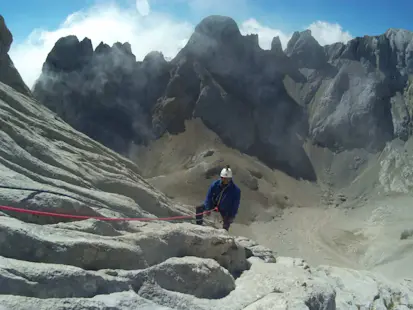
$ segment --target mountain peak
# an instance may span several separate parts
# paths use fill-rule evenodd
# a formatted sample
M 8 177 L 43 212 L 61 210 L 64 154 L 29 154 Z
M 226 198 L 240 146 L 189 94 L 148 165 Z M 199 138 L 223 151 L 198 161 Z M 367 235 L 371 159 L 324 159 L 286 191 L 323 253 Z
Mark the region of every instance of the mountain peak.
M 68 71 L 73 71 L 78 69 L 84 66 L 84 64 L 88 62 L 93 55 L 93 48 L 91 40 L 89 38 L 85 38 L 81 41 L 76 37 L 78 36 L 70 35 L 65 37 L 60 38 L 55 44 L 51 51 L 48 55 L 46 59 L 47 70 Z
M 277 37 L 274 37 L 271 43 L 271 51 L 277 54 L 282 53 L 283 53 L 282 45 L 279 36 L 275 36 Z
M 413 32 L 405 29 L 397 28 L 389 28 L 385 33 L 386 36 L 390 34 L 401 34 L 413 36 Z
M 327 60 L 326 55 L 322 46 L 318 42 L 312 35 L 311 30 L 308 29 L 301 32 L 296 31 L 293 34 L 287 45 L 286 51 L 285 51 L 288 56 L 298 63 L 300 67 L 307 68 L 318 68 L 324 64 Z
M 132 52 L 132 48 L 130 43 L 129 42 L 123 43 L 117 42 L 113 44 L 112 47 L 113 48 L 117 49 L 127 54 L 133 54 Z
M 2 15 L 0 15 L 0 82 L 4 83 L 10 86 L 16 90 L 31 97 L 31 93 L 29 89 L 22 79 L 21 76 L 14 66 L 13 62 L 8 54 L 13 40 L 12 34 L 8 28 L 4 19 Z
M 239 28 L 235 20 L 229 17 L 217 15 L 212 15 L 205 18 L 196 26 L 195 31 L 196 33 L 205 35 L 209 37 L 213 37 L 213 38 L 222 40 L 230 38 L 234 36 L 237 37 L 241 36 Z
M 99 42 L 101 43 L 96 47 L 95 52 L 97 54 L 106 54 L 110 52 L 111 48 L 109 45 L 103 42 Z
M 304 47 L 309 48 L 317 47 L 315 48 L 321 47 L 317 40 L 312 36 L 312 31 L 308 29 L 301 32 L 295 31 L 292 36 L 287 45 L 287 52 L 290 53 L 296 49 L 300 49 Z
M 11 45 L 13 41 L 13 37 L 10 31 L 6 25 L 5 21 L 2 15 L 0 15 L 0 54 L 4 54 L 8 53 Z
M 403 29 L 394 28 L 390 28 L 385 32 L 384 36 L 390 40 L 391 42 L 392 47 L 395 46 L 397 50 L 402 51 L 404 52 L 407 47 L 407 46 L 411 46 L 408 52 L 413 49 L 413 32 Z

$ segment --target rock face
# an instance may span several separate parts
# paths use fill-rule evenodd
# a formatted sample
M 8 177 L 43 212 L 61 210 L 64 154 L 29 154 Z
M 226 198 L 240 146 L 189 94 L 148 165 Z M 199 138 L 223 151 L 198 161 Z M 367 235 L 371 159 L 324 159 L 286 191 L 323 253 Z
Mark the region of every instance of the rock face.
M 243 37 L 234 21 L 228 17 L 212 16 L 202 21 L 196 28 L 186 47 L 170 62 L 166 62 L 160 53 L 151 53 L 141 62 L 136 62 L 130 49 L 120 48 L 120 44 L 110 47 L 102 43 L 94 51 L 87 38 L 80 42 L 73 36 L 61 38 L 49 54 L 43 68 L 43 72 L 33 90 L 37 98 L 75 128 L 120 153 L 126 154 L 131 142 L 138 144 L 160 136 L 167 131 L 175 134 L 184 130 L 184 119 L 199 117 L 228 144 L 246 153 L 255 155 L 271 166 L 275 166 L 295 176 L 314 180 L 315 174 L 297 136 L 305 136 L 307 129 L 306 112 L 287 93 L 282 84 L 283 77 L 290 71 L 300 75 L 283 52 L 274 47 L 274 51 L 262 51 L 258 46 L 258 36 Z
M 223 230 L 193 225 L 191 221 L 176 223 L 159 220 L 156 216 L 173 216 L 188 213 L 183 207 L 175 204 L 141 178 L 138 167 L 130 161 L 71 127 L 33 99 L 0 82 L 0 205 L 35 210 L 82 215 L 113 217 L 146 217 L 154 220 L 142 222 L 108 222 L 89 219 L 80 221 L 3 211 L 0 215 L 0 308 L 12 310 L 35 309 L 197 309 L 324 309 L 408 309 L 413 307 L 413 290 L 409 283 L 393 283 L 369 273 L 330 267 L 311 268 L 303 259 L 278 257 L 271 251 L 246 238 L 235 238 Z M 64 61 L 56 57 L 54 63 Z M 83 53 L 86 49 L 76 49 Z
M 80 42 L 73 35 L 60 39 L 50 53 L 44 65 L 43 72 L 34 89 L 35 96 L 75 128 L 117 151 L 126 154 L 131 142 L 139 144 L 168 132 L 175 133 L 185 130 L 184 119 L 198 117 L 227 144 L 245 153 L 254 155 L 270 166 L 284 171 L 293 176 L 315 180 L 314 170 L 302 147 L 303 139 L 309 139 L 314 143 L 337 151 L 361 148 L 374 152 L 383 148 L 386 142 L 395 138 L 406 140 L 411 134 L 411 76 L 413 69 L 413 32 L 392 28 L 382 35 L 354 39 L 345 44 L 339 43 L 323 47 L 312 37 L 310 30 L 295 32 L 283 52 L 279 38 L 274 38 L 270 51 L 259 49 L 257 35 L 242 36 L 234 19 L 222 16 L 209 16 L 200 22 L 186 45 L 171 62 L 166 62 L 160 53 L 151 53 L 141 62 L 136 62 L 129 45 L 120 43 L 110 47 L 102 43 L 93 51 L 90 41 L 86 38 Z
M 48 56 L 43 68 L 43 72 L 47 72 L 38 82 L 34 88 L 34 92 L 38 98 L 75 128 L 120 153 L 126 153 L 131 142 L 138 143 L 143 143 L 152 137 L 149 127 L 150 122 L 149 103 L 161 96 L 158 85 L 164 85 L 169 77 L 167 63 L 159 64 L 157 60 L 162 57 L 155 55 L 148 55 L 141 64 L 136 63 L 135 56 L 131 53 L 130 44 L 116 44 L 112 47 L 101 43 L 94 52 L 90 39 L 85 39 L 80 42 L 74 35 L 59 39 L 52 51 Z M 56 100 L 61 102 L 55 105 Z
M 2 15 L 0 15 L 0 81 L 9 85 L 18 91 L 27 95 L 31 94 L 29 89 L 25 84 L 17 70 L 15 68 L 13 63 L 8 54 L 11 45 L 13 40 L 13 37 L 10 31 L 7 27 L 4 19 Z

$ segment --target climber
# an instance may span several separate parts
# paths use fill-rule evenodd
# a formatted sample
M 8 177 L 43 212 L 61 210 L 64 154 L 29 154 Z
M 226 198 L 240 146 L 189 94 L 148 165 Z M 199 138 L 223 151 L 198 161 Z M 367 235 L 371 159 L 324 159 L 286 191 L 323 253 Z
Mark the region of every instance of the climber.
M 220 173 L 220 179 L 213 181 L 208 190 L 206 198 L 203 204 L 196 207 L 196 224 L 201 225 L 203 224 L 203 215 L 200 213 L 217 208 L 217 211 L 220 212 L 223 222 L 223 229 L 228 231 L 231 224 L 234 220 L 239 208 L 241 192 L 238 186 L 233 181 L 231 168 L 227 165 Z M 206 214 L 210 216 L 210 213 Z

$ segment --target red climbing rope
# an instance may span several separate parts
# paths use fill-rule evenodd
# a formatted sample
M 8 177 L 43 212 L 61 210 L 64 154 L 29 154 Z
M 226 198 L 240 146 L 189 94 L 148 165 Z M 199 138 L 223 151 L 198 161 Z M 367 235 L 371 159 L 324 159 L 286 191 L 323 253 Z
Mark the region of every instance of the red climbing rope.
M 156 221 L 154 220 L 162 221 L 166 221 L 182 219 L 189 219 L 195 216 L 207 214 L 217 210 L 217 208 L 200 213 L 192 215 L 185 215 L 172 217 L 160 218 L 111 218 L 100 216 L 91 216 L 75 215 L 60 213 L 31 210 L 26 209 L 7 206 L 0 206 L 0 210 L 11 211 L 22 213 L 26 213 L 36 215 L 56 217 L 60 217 L 74 219 L 95 219 L 105 221 Z

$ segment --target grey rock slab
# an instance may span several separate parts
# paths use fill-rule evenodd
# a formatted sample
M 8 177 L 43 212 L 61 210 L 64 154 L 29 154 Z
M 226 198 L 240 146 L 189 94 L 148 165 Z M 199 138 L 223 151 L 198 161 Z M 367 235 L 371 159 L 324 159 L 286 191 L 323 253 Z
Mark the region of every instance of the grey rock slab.
M 17 220 L 0 217 L 0 255 L 21 260 L 40 262 L 65 264 L 93 270 L 106 269 L 142 269 L 160 263 L 169 258 L 177 256 L 197 256 L 215 259 L 233 274 L 238 274 L 248 268 L 248 264 L 244 248 L 236 244 L 234 238 L 212 228 L 200 227 L 190 224 L 172 224 L 166 223 L 144 226 L 139 233 L 132 233 L 114 237 L 102 236 L 76 231 L 24 223 Z M 15 247 L 14 244 L 25 244 L 21 247 Z
M 334 292 L 328 283 L 324 283 L 318 280 L 309 278 L 310 273 L 301 267 L 287 268 L 282 264 L 274 263 L 266 263 L 257 258 L 249 258 L 252 265 L 250 269 L 242 274 L 236 281 L 236 288 L 228 295 L 218 300 L 196 299 L 192 296 L 176 292 L 169 291 L 162 288 L 158 284 L 145 283 L 139 291 L 140 295 L 157 303 L 179 309 L 213 309 L 218 307 L 221 309 L 243 309 L 257 302 L 259 303 L 265 298 L 278 298 L 289 304 L 301 304 L 301 309 L 306 303 L 314 305 L 313 309 L 334 309 L 330 307 L 334 300 Z M 265 297 L 271 293 L 273 297 Z
M 394 283 L 378 275 L 370 272 L 327 266 L 320 266 L 312 269 L 312 274 L 322 279 L 326 282 L 333 286 L 336 292 L 336 299 L 337 307 L 344 310 L 349 305 L 359 306 L 363 309 L 369 309 L 374 306 L 386 306 L 388 310 L 389 305 L 413 307 L 413 290 L 407 286 L 402 285 L 399 283 Z
M 247 257 L 248 257 L 252 256 L 257 257 L 269 263 L 274 263 L 276 262 L 276 258 L 273 251 L 270 249 L 258 244 L 258 243 L 250 239 L 243 237 L 236 237 L 236 242 L 243 246 L 247 251 Z
M 146 262 L 142 260 L 141 248 L 128 243 L 106 237 L 70 230 L 59 229 L 33 224 L 27 224 L 11 218 L 0 217 L 0 255 L 11 258 L 36 262 L 54 263 L 70 265 L 93 270 L 108 268 L 123 268 L 127 269 L 142 268 L 147 266 Z
M 227 295 L 235 289 L 235 281 L 231 274 L 214 260 L 196 257 L 186 256 L 181 258 L 173 257 L 159 264 L 143 270 L 135 271 L 113 270 L 102 270 L 101 272 L 114 276 L 119 276 L 123 278 L 131 279 L 134 290 L 138 291 L 145 282 L 153 282 L 166 290 L 192 295 L 198 298 L 214 299 L 218 299 Z
M 30 297 L 45 298 L 85 297 L 92 297 L 98 294 L 109 294 L 115 292 L 124 291 L 129 289 L 129 284 L 127 279 L 115 278 L 111 276 L 83 270 L 83 269 L 71 266 L 54 264 L 36 263 L 11 259 L 0 256 L 0 293 L 4 295 L 18 295 Z
M 6 295 L 0 295 L 0 303 L 4 308 L 4 310 L 31 310 L 35 309 L 40 310 L 81 310 L 85 309 L 96 310 L 128 310 L 132 309 L 153 310 L 169 310 L 174 309 L 165 306 L 161 306 L 154 303 L 141 297 L 132 291 L 126 291 L 124 292 L 114 293 L 106 295 L 99 295 L 92 298 L 53 298 L 43 299 Z
M 88 233 L 104 236 L 118 236 L 123 234 L 116 230 L 113 225 L 109 222 L 92 219 L 87 220 L 70 222 L 68 223 L 61 223 L 50 225 L 52 227 L 69 230 L 82 231 Z

